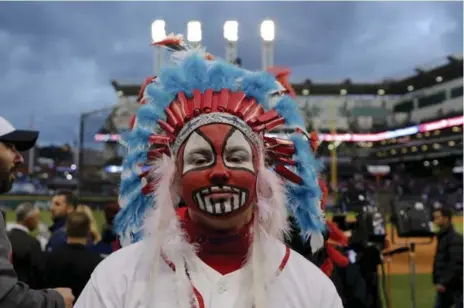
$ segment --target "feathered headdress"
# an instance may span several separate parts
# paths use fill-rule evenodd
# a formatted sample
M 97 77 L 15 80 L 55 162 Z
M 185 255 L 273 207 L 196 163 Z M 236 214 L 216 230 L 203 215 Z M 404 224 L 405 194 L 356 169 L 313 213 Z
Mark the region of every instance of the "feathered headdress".
M 181 36 L 170 36 L 163 41 L 156 44 L 172 51 L 171 59 L 174 65 L 163 70 L 160 76 L 148 78 L 142 88 L 139 98 L 141 105 L 132 121 L 132 130 L 125 142 L 128 148 L 128 153 L 124 160 L 120 189 L 120 202 L 121 210 L 116 219 L 116 230 L 122 237 L 134 243 L 143 237 L 142 227 L 147 211 L 156 205 L 156 190 L 159 179 L 153 177 L 153 172 L 146 171 L 146 167 L 157 163 L 164 157 L 174 156 L 179 148 L 193 130 L 208 123 L 226 123 L 247 132 L 251 140 L 262 148 L 264 155 L 271 163 L 270 168 L 284 180 L 287 193 L 289 208 L 299 224 L 305 239 L 312 235 L 320 235 L 325 226 L 319 203 L 322 194 L 318 184 L 319 165 L 308 142 L 312 138 L 305 132 L 303 119 L 299 113 L 299 107 L 291 96 L 295 94 L 287 81 L 288 71 L 279 69 L 268 72 L 251 72 L 217 59 L 200 48 L 191 48 L 185 44 Z M 267 136 L 268 132 L 283 125 L 297 129 L 289 141 Z

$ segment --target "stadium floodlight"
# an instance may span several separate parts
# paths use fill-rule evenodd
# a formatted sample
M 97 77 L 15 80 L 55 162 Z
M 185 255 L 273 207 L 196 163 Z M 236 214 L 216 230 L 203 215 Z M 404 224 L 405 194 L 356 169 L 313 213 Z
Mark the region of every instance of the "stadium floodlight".
M 379 89 L 377 93 L 378 93 L 379 96 L 381 96 L 385 95 L 385 90 L 383 89 Z
M 236 21 L 226 21 L 224 24 L 224 32 L 223 34 L 225 39 L 230 42 L 237 42 L 238 40 L 238 22 Z
M 407 88 L 408 91 L 410 92 L 414 90 L 414 87 L 411 85 L 410 84 Z
M 265 20 L 261 23 L 260 34 L 261 32 L 261 37 L 264 41 L 269 42 L 270 42 L 274 41 L 275 37 L 275 25 L 273 21 L 271 20 Z
M 436 82 L 440 83 L 441 81 L 442 83 L 443 79 L 441 76 L 437 76 L 436 78 Z
M 348 94 L 346 93 L 348 93 L 346 89 L 341 89 L 340 91 L 340 95 L 344 96 Z
M 189 21 L 187 25 L 187 39 L 188 41 L 193 43 L 197 43 L 201 42 L 202 38 L 202 33 L 201 22 L 199 21 Z
M 165 21 L 163 20 L 156 20 L 152 22 L 151 30 L 152 42 L 158 42 L 163 40 L 166 38 Z

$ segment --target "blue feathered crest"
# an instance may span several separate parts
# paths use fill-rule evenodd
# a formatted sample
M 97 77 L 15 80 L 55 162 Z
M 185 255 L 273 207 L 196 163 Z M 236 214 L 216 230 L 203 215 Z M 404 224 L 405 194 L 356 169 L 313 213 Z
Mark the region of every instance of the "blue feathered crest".
M 274 106 L 269 106 L 269 94 L 274 93 L 282 88 L 273 76 L 266 72 L 251 72 L 220 60 L 206 60 L 204 54 L 197 50 L 192 52 L 182 52 L 183 59 L 179 62 L 179 54 L 173 55 L 176 60 L 173 66 L 164 69 L 158 78 L 146 86 L 143 97 L 145 104 L 141 105 L 136 114 L 136 119 L 133 129 L 125 141 L 128 151 L 123 163 L 123 169 L 120 187 L 120 205 L 122 209 L 116 218 L 115 225 L 116 231 L 122 236 L 130 235 L 133 242 L 140 240 L 141 236 L 141 229 L 146 212 L 155 205 L 155 197 L 147 187 L 146 173 L 141 168 L 147 165 L 149 154 L 154 150 L 150 147 L 153 136 L 158 134 L 160 127 L 166 131 L 169 127 L 166 110 L 182 94 L 187 100 L 199 93 L 203 94 L 209 89 L 215 92 L 219 92 L 225 89 L 231 92 L 243 92 L 247 97 L 252 98 L 266 111 L 272 111 L 285 121 L 284 125 L 292 127 L 304 127 L 304 122 L 299 113 L 298 104 L 290 97 L 284 94 Z M 288 196 L 289 200 L 288 206 L 299 223 L 303 233 L 307 235 L 315 232 L 320 233 L 324 227 L 320 220 L 320 212 L 318 203 L 321 193 L 317 179 L 317 175 L 320 165 L 314 157 L 309 145 L 302 135 L 296 133 L 292 138 L 294 145 L 294 152 L 291 156 L 297 165 L 292 170 L 300 180 L 298 184 L 287 182 Z M 167 138 L 166 134 L 159 138 Z

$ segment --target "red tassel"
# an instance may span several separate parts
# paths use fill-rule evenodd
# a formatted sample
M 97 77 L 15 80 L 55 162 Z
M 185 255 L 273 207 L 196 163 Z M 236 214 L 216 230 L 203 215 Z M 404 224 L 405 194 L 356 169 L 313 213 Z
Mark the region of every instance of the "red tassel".
M 291 165 L 293 166 L 296 165 L 296 162 L 292 160 L 281 157 L 277 157 L 276 155 L 275 159 L 280 162 L 284 164 Z
M 271 110 L 262 114 L 255 118 L 250 120 L 249 123 L 250 125 L 254 125 L 263 123 L 267 123 L 272 121 L 275 119 L 280 117 L 276 110 Z
M 255 104 L 255 105 L 248 109 L 247 112 L 244 113 L 244 120 L 248 123 L 251 119 L 260 115 L 264 112 L 264 110 L 262 106 L 258 104 Z
M 329 239 L 330 239 L 334 241 L 343 246 L 347 246 L 349 241 L 347 236 L 338 228 L 336 224 L 330 221 L 328 221 L 326 222 L 329 233 Z
M 333 264 L 332 262 L 328 257 L 320 267 L 321 270 L 329 277 L 330 277 L 333 271 Z
M 257 102 L 253 99 L 246 99 L 241 105 L 241 106 L 237 112 L 237 115 L 242 119 L 244 119 L 246 113 L 252 108 L 253 108 L 256 103 Z
M 193 92 L 193 112 L 194 116 L 198 116 L 201 112 L 201 108 L 202 96 L 200 91 L 196 89 Z
M 235 92 L 237 93 L 232 93 L 231 96 L 229 103 L 227 107 L 228 111 L 235 115 L 238 115 L 238 112 L 243 104 L 245 104 L 246 99 L 246 94 L 243 92 Z
M 178 126 L 179 123 L 176 117 L 172 111 L 171 111 L 169 107 L 165 109 L 166 116 L 167 122 L 167 123 L 174 128 Z
M 302 183 L 302 179 L 297 175 L 282 165 L 278 164 L 274 169 L 275 171 L 283 177 L 292 182 L 296 184 L 300 184 Z
M 217 93 L 213 93 L 212 102 L 212 107 L 211 105 L 212 112 L 217 112 L 218 110 L 219 98 L 219 94 Z
M 170 135 L 174 135 L 175 131 L 175 130 L 171 125 L 164 121 L 160 119 L 159 121 L 158 119 L 158 123 L 163 130 Z
M 168 108 L 174 116 L 176 120 L 177 125 L 175 125 L 175 128 L 179 128 L 179 129 L 183 126 L 184 122 L 182 114 L 179 108 L 178 107 L 176 102 L 173 102 Z
M 149 142 L 150 144 L 161 145 L 165 146 L 169 145 L 169 142 L 170 138 L 166 136 L 156 135 L 151 135 L 149 138 Z
M 212 89 L 207 89 L 203 96 L 201 108 L 204 112 L 208 113 L 211 112 L 212 108 L 213 93 Z
M 265 124 L 265 128 L 267 131 L 271 131 L 271 130 L 279 127 L 285 124 L 285 119 L 280 117 L 279 117 Z
M 311 131 L 311 147 L 313 152 L 317 152 L 319 146 L 318 141 L 318 137 L 317 133 L 313 131 L 312 133 Z
M 186 122 L 192 118 L 193 114 L 193 107 L 190 105 L 189 104 L 187 99 L 184 93 L 183 92 L 179 92 L 177 95 L 177 99 L 180 104 L 185 112 L 186 116 L 186 118 L 184 118 L 184 122 Z
M 221 89 L 219 96 L 218 107 L 218 111 L 221 112 L 225 112 L 227 109 L 229 98 L 229 91 L 226 89 Z
M 349 259 L 345 256 L 339 251 L 331 244 L 326 244 L 325 247 L 328 257 L 338 266 L 341 267 L 346 267 L 349 263 Z

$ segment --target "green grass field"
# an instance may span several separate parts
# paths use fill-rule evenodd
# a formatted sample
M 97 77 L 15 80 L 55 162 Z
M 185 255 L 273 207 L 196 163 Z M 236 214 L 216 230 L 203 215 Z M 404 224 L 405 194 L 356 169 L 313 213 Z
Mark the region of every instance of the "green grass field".
M 410 300 L 410 275 L 391 275 L 391 292 L 390 296 L 391 298 L 392 308 L 407 308 L 411 307 Z M 432 308 L 434 304 L 435 291 L 431 281 L 431 274 L 416 274 L 415 279 L 416 287 L 415 292 L 416 296 L 416 307 L 425 308 Z M 104 218 L 103 211 L 94 211 L 94 215 L 100 228 L 104 225 Z M 51 217 L 49 211 L 43 211 L 41 214 L 41 220 L 49 226 L 51 223 Z M 13 210 L 7 213 L 7 222 L 14 221 L 15 218 Z M 457 229 L 462 231 L 463 225 L 462 226 L 462 220 L 459 220 L 461 223 L 455 223 Z

